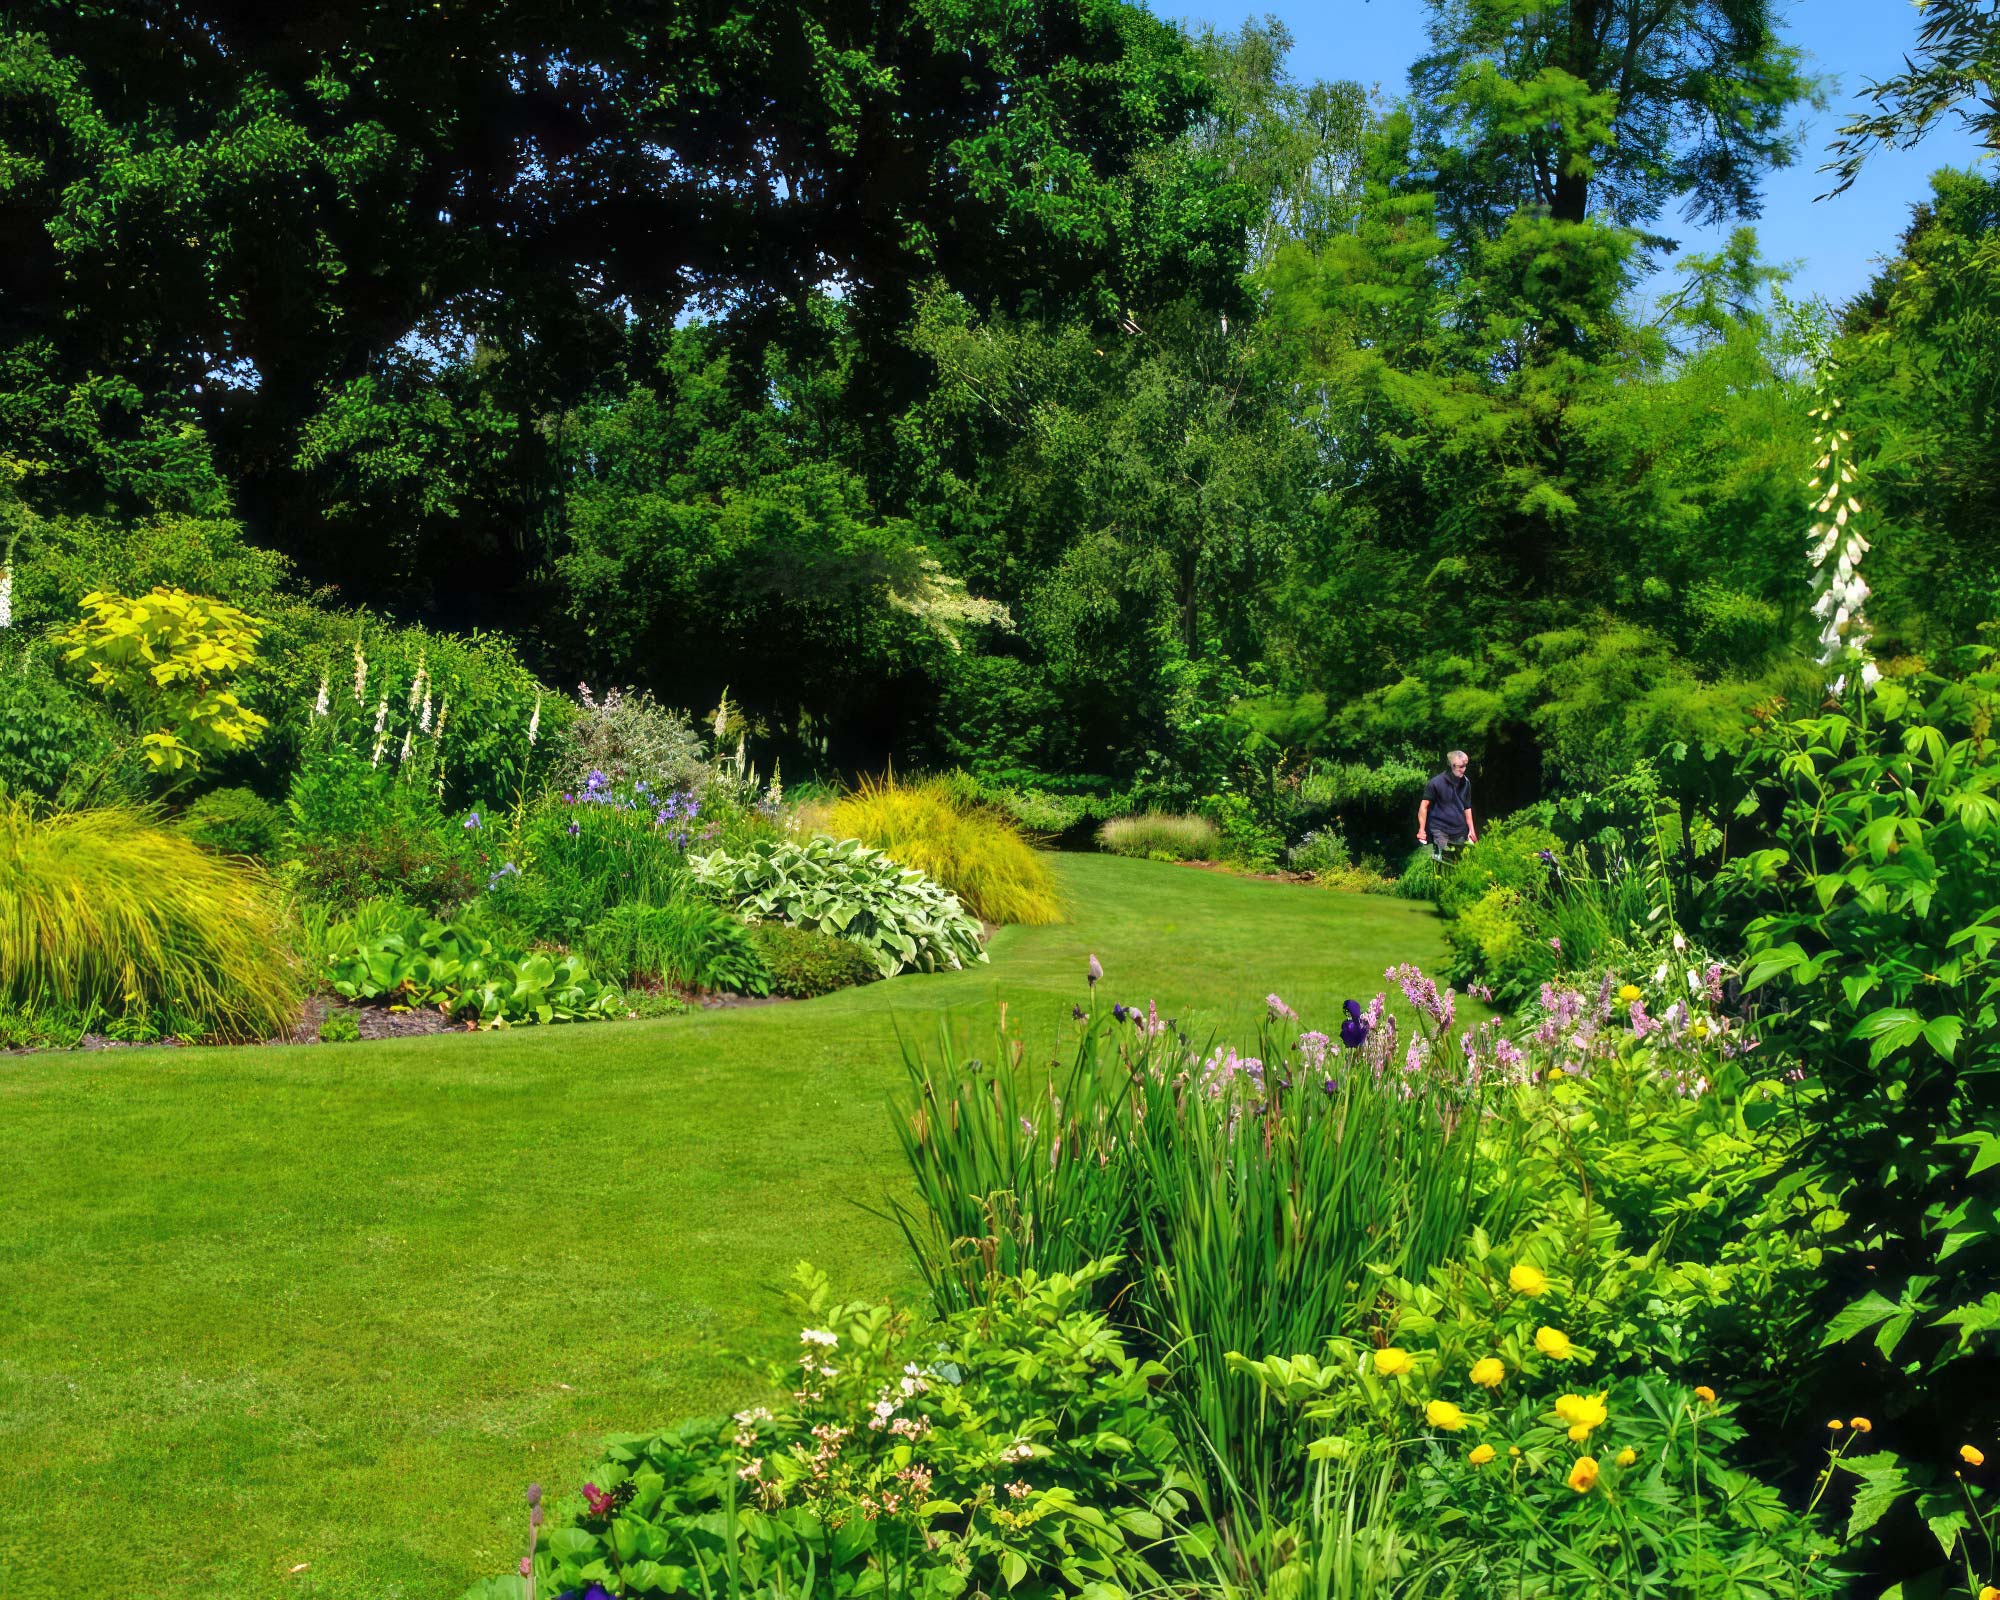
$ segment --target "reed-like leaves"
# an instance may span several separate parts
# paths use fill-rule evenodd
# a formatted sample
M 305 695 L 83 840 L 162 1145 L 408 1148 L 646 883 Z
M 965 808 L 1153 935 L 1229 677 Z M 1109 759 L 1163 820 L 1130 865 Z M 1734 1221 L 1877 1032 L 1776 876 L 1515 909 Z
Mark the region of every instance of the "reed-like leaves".
M 13 1006 L 113 1018 L 143 1012 L 221 1039 L 263 1039 L 288 1028 L 296 1017 L 297 975 L 279 899 L 264 874 L 240 862 L 217 858 L 133 807 L 106 807 L 37 817 L 18 801 L 0 801 L 0 997 Z
M 1082 1029 L 1072 1064 L 1053 1071 L 1021 1070 L 1004 1042 L 989 1063 L 953 1046 L 908 1055 L 912 1090 L 898 1127 L 919 1199 L 899 1217 L 935 1303 L 949 1310 L 979 1298 L 993 1273 L 1072 1270 L 1086 1260 L 1117 1254 L 1129 1264 L 1117 1314 L 1174 1371 L 1176 1393 L 1198 1435 L 1217 1443 L 1217 1477 L 1260 1503 L 1284 1502 L 1302 1483 L 1304 1464 L 1291 1418 L 1268 1415 L 1253 1384 L 1229 1370 L 1226 1356 L 1311 1353 L 1362 1315 L 1371 1264 L 1419 1277 L 1463 1237 L 1469 1201 L 1472 1108 L 1434 1072 L 1417 1081 L 1394 1064 L 1338 1052 L 1310 1069 L 1287 1032 L 1267 1033 L 1249 1059 L 1192 1048 L 1180 1036 L 1098 1016 Z

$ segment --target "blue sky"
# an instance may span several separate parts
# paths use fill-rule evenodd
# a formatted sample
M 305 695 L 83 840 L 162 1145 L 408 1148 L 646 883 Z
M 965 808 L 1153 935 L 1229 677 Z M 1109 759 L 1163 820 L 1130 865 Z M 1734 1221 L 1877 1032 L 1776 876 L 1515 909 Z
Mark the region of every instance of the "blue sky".
M 1917 14 L 1910 0 L 1790 0 L 1786 29 L 1810 53 L 1814 72 L 1832 79 L 1826 111 L 1806 110 L 1807 145 L 1798 164 L 1769 176 L 1763 217 L 1756 223 L 1766 259 L 1796 265 L 1793 294 L 1821 295 L 1837 303 L 1865 288 L 1879 258 L 1893 253 L 1913 203 L 1927 197 L 1929 173 L 1944 165 L 1972 165 L 1980 155 L 1975 141 L 1955 126 L 1943 126 L 1915 151 L 1878 154 L 1853 188 L 1836 199 L 1815 202 L 1829 185 L 1816 168 L 1824 159 L 1824 146 L 1869 79 L 1893 73 L 1916 38 Z M 1239 7 L 1198 9 L 1156 0 L 1160 14 L 1232 29 L 1251 14 L 1275 14 L 1295 36 L 1292 69 L 1299 78 L 1352 78 L 1396 96 L 1405 90 L 1408 65 L 1428 46 L 1422 0 L 1263 0 Z M 1661 226 L 1690 249 L 1713 250 L 1727 231 L 1698 232 L 1670 217 Z

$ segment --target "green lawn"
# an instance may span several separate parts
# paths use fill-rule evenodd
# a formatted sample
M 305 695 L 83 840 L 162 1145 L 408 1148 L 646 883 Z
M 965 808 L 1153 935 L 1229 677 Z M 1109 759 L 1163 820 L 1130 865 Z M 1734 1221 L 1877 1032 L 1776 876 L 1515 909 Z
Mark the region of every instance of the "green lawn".
M 0 1174 L 0 1594 L 454 1599 L 472 1578 L 509 1567 L 519 1554 L 525 1482 L 571 1490 L 598 1437 L 721 1407 L 750 1387 L 737 1351 L 762 1355 L 786 1323 L 781 1297 L 793 1262 L 809 1257 L 856 1293 L 904 1282 L 892 1228 L 870 1212 L 899 1180 L 885 1105 L 900 1076 L 897 1031 L 934 1030 L 939 1013 L 986 1014 L 996 994 L 1033 1036 L 1048 1037 L 1082 993 L 1086 953 L 1101 956 L 1109 999 L 1256 1012 L 1273 989 L 1313 1019 L 1379 987 L 1386 963 L 1439 957 L 1436 922 L 1416 906 L 1094 856 L 1059 859 L 1075 907 L 1069 925 L 998 933 L 987 968 L 903 979 L 805 1004 L 731 1010 L 669 1020 L 327 1047 L 115 1052 L 0 1058 L 8 1142 Z

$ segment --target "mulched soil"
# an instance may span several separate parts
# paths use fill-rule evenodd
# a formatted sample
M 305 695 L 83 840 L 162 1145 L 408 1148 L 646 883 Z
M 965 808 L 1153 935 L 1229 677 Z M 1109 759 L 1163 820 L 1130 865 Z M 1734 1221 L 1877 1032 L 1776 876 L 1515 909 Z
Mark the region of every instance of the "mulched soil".
M 1224 863 L 1209 861 L 1184 861 L 1177 864 L 1187 868 L 1262 881 L 1309 885 L 1315 881 L 1310 874 L 1287 871 L 1277 871 L 1265 873 L 1252 872 Z

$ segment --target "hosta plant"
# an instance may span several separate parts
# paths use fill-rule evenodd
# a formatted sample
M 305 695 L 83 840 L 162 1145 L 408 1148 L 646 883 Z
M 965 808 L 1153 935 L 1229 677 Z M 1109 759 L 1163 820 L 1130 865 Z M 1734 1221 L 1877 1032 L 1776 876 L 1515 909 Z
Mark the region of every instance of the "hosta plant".
M 443 922 L 408 907 L 376 903 L 363 906 L 352 920 L 328 932 L 328 982 L 333 991 L 347 999 L 440 1007 L 450 1014 L 489 1026 L 586 1020 L 618 1015 L 624 1002 L 620 989 L 595 977 L 583 956 L 530 950 L 467 922 Z
M 853 840 L 839 841 L 817 834 L 805 842 L 757 839 L 735 854 L 719 851 L 689 861 L 700 884 L 755 920 L 773 919 L 841 936 L 866 948 L 885 977 L 909 970 L 934 971 L 985 961 L 977 922 L 965 912 L 957 898 L 920 871 L 899 866 L 883 852 Z

